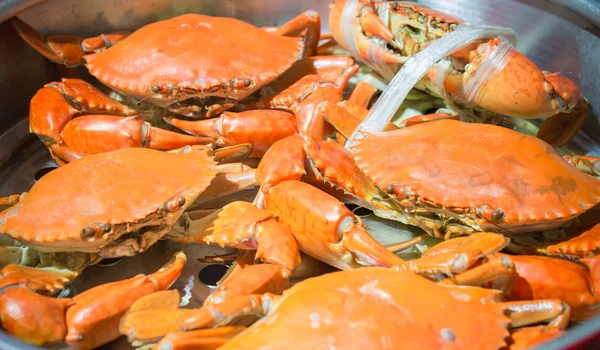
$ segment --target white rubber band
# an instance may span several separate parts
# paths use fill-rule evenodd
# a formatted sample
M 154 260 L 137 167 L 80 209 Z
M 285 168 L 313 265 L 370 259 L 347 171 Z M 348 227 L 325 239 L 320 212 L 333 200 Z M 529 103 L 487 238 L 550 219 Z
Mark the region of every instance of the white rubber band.
M 385 127 L 391 120 L 399 107 L 404 101 L 408 93 L 421 78 L 441 59 L 478 39 L 491 39 L 498 36 L 503 36 L 516 41 L 516 34 L 512 29 L 508 28 L 462 24 L 454 31 L 434 41 L 427 47 L 409 59 L 395 76 L 377 101 L 370 110 L 367 116 L 352 134 L 346 143 L 346 148 L 351 149 L 355 144 L 357 139 L 361 139 L 365 133 L 370 133 L 383 131 Z
M 477 99 L 488 83 L 492 81 L 505 67 L 515 54 L 516 52 L 510 43 L 503 41 L 496 47 L 492 53 L 487 56 L 473 74 L 468 80 L 464 87 L 464 99 L 467 104 L 476 104 Z
M 344 6 L 341 17 L 340 21 L 341 29 L 342 34 L 345 45 L 352 56 L 357 57 L 361 57 L 358 47 L 356 39 L 356 32 L 355 34 L 356 27 L 353 22 L 356 18 L 358 6 L 358 0 L 348 0 Z
M 374 37 L 368 40 L 367 55 L 369 65 L 379 73 L 382 77 L 388 81 L 391 81 L 395 75 L 390 66 L 385 60 L 385 47 L 386 43 L 382 38 Z

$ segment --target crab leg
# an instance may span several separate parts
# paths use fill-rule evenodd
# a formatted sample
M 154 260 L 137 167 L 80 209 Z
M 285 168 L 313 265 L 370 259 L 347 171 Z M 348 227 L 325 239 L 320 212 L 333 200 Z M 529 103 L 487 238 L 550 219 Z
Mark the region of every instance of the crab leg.
M 219 162 L 219 164 L 241 162 L 247 159 L 252 151 L 252 144 L 240 144 L 237 145 L 219 148 L 214 151 L 215 161 Z
M 259 209 L 250 203 L 237 201 L 229 204 L 222 209 L 210 227 L 206 231 L 196 230 L 187 233 L 190 240 L 247 250 L 257 250 L 256 257 L 264 261 L 280 267 L 284 276 L 289 277 L 292 271 L 300 262 L 300 257 L 296 240 L 288 228 L 279 222 L 271 212 Z
M 308 58 L 297 62 L 285 73 L 275 81 L 268 86 L 268 90 L 265 90 L 264 96 L 254 103 L 249 104 L 249 108 L 255 109 L 268 108 L 275 108 L 291 110 L 317 88 L 322 85 L 331 85 L 341 92 L 343 92 L 348 83 L 349 79 L 358 71 L 359 67 L 350 56 L 317 56 Z
M 285 36 L 300 36 L 304 32 L 305 47 L 304 58 L 305 58 L 315 55 L 317 52 L 320 35 L 320 16 L 314 11 L 307 11 L 294 18 L 283 25 L 270 31 L 274 34 Z
M 577 168 L 582 171 L 593 176 L 600 176 L 600 157 L 586 156 L 573 156 L 565 155 L 563 158 L 569 163 Z
M 240 317 L 248 315 L 264 316 L 281 296 L 269 293 L 264 294 L 251 294 L 232 297 L 219 304 L 210 304 L 198 309 L 174 309 L 144 310 L 128 313 L 121 321 L 120 329 L 121 333 L 127 336 L 129 341 L 138 344 L 145 344 L 155 342 L 169 333 L 187 331 L 202 328 L 209 328 L 223 326 Z
M 118 116 L 104 115 L 85 115 L 72 120 L 65 127 L 61 133 L 62 141 L 74 152 L 82 154 L 93 154 L 107 152 L 124 148 L 137 147 L 145 147 L 160 150 L 167 150 L 179 148 L 189 145 L 206 145 L 215 141 L 211 138 L 206 138 L 180 134 L 154 127 L 148 123 L 132 117 L 123 118 Z
M 212 180 L 211 184 L 196 200 L 191 208 L 198 205 L 209 202 L 210 201 L 219 198 L 251 188 L 259 186 L 258 185 L 255 175 L 255 169 L 241 163 L 227 163 L 215 166 L 219 174 Z
M 511 317 L 511 327 L 516 328 L 537 323 L 550 321 L 549 326 L 561 329 L 565 329 L 569 322 L 571 310 L 569 306 L 560 300 L 554 299 L 542 299 L 544 300 L 504 302 L 500 304 L 507 312 L 507 316 Z
M 455 238 L 443 242 L 431 248 L 424 253 L 421 258 L 413 260 L 409 262 L 410 270 L 417 273 L 435 274 L 442 273 L 449 275 L 456 273 L 466 273 L 467 269 L 485 257 L 501 250 L 508 244 L 510 240 L 501 234 L 489 233 L 480 233 L 469 236 Z M 508 263 L 500 262 L 500 269 L 505 265 L 511 265 Z
M 487 258 L 485 262 L 478 266 L 452 277 L 443 280 L 439 283 L 461 285 L 478 286 L 482 286 L 489 282 L 493 282 L 492 288 L 500 290 L 508 294 L 511 290 L 514 282 L 515 272 L 515 268 L 513 262 L 506 256 L 494 254 Z
M 591 227 L 585 228 L 582 233 L 571 239 L 539 249 L 538 252 L 546 255 L 566 257 L 573 259 L 591 258 L 600 253 L 600 224 L 596 224 Z M 581 230 L 574 230 L 578 233 Z
M 101 153 L 129 147 L 146 147 L 162 150 L 178 148 L 188 145 L 201 144 L 209 144 L 215 140 L 208 138 L 203 138 L 180 134 L 154 127 L 148 123 L 134 118 L 135 111 L 108 97 L 88 83 L 77 79 L 63 79 L 62 81 L 48 84 L 37 92 L 31 101 L 30 112 L 30 129 L 45 142 L 54 158 L 61 164 L 72 161 L 88 154 Z
M 159 350 L 168 350 L 199 349 L 208 350 L 217 349 L 226 343 L 229 339 L 246 328 L 242 326 L 229 326 L 212 329 L 203 329 L 186 332 L 181 332 L 169 333 L 154 346 L 154 349 Z
M 79 271 L 72 271 L 68 269 L 59 269 L 50 267 L 44 268 L 33 268 L 19 265 L 9 264 L 0 271 L 0 289 L 6 287 L 13 285 L 22 285 L 32 290 L 49 292 L 53 293 L 64 288 L 65 284 L 69 283 L 79 275 Z
M 0 198 L 0 208 L 5 207 L 10 207 L 20 202 L 22 198 L 27 195 L 26 194 L 25 192 L 20 195 L 16 194 L 3 197 Z
M 598 307 L 599 303 L 598 297 L 600 290 L 600 256 L 582 260 L 589 270 L 576 263 L 556 258 L 536 256 L 524 256 L 516 255 L 510 257 L 516 267 L 516 274 L 514 284 L 508 298 L 514 300 L 522 300 L 540 298 L 556 298 L 562 300 L 569 305 L 572 310 L 572 321 L 578 321 L 585 320 L 595 315 L 600 311 Z
M 98 286 L 76 296 L 72 299 L 73 305 L 67 310 L 66 317 L 68 332 L 65 339 L 70 344 L 90 348 L 94 348 L 115 339 L 120 335 L 118 327 L 120 319 L 134 302 L 144 296 L 157 291 L 168 289 L 180 275 L 187 259 L 184 254 L 180 252 L 170 261 L 158 271 L 147 276 L 139 275 L 128 280 L 110 283 Z
M 122 33 L 103 34 L 99 36 L 88 38 L 70 35 L 60 35 L 48 36 L 45 40 L 31 27 L 17 17 L 13 17 L 10 21 L 13 26 L 22 39 L 26 42 L 42 55 L 53 62 L 59 64 L 69 67 L 76 67 L 83 63 L 83 56 L 87 53 L 100 51 L 108 48 L 126 37 L 126 34 Z
M 252 151 L 249 157 L 262 157 L 267 150 L 277 141 L 286 137 L 297 133 L 296 120 L 295 116 L 289 112 L 277 110 L 251 110 L 238 113 L 228 112 L 224 112 L 217 118 L 205 120 L 191 121 L 186 121 L 170 117 L 164 118 L 167 122 L 188 133 L 195 135 L 204 136 L 215 139 L 218 146 L 222 147 L 243 144 L 252 144 Z
M 190 310 L 178 309 L 178 299 L 172 300 L 171 295 L 162 295 L 166 292 L 160 292 L 149 295 L 137 301 L 123 318 L 120 327 L 121 333 L 128 336 L 129 341 L 135 344 L 145 344 L 154 342 L 171 332 L 178 332 L 227 324 L 238 316 L 250 314 L 261 310 L 245 309 L 246 303 L 264 294 L 266 298 L 277 298 L 272 293 L 280 294 L 287 287 L 289 275 L 279 267 L 270 264 L 246 265 L 237 272 L 231 273 L 213 294 L 206 299 L 202 308 Z M 166 322 L 157 322 L 157 318 L 162 318 Z

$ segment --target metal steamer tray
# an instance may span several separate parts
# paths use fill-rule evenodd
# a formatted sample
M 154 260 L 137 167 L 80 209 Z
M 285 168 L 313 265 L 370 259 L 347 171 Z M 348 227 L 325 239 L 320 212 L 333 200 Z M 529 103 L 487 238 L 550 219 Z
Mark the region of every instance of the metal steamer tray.
M 200 13 L 209 15 L 234 17 L 259 26 L 279 25 L 308 9 L 316 10 L 321 15 L 324 33 L 329 31 L 327 20 L 329 0 L 307 0 L 294 2 L 281 0 L 122 0 L 108 1 L 86 0 L 1 0 L 0 5 L 0 50 L 2 54 L 0 68 L 1 85 L 0 116 L 0 196 L 28 191 L 38 178 L 57 166 L 40 141 L 28 131 L 28 101 L 43 84 L 60 78 L 59 68 L 36 53 L 23 42 L 6 20 L 16 15 L 31 25 L 43 35 L 56 34 L 94 35 L 115 31 L 132 31 L 146 24 L 186 13 Z M 472 23 L 499 25 L 513 28 L 520 35 L 518 49 L 545 70 L 566 75 L 577 83 L 592 105 L 592 114 L 569 146 L 580 153 L 600 156 L 600 66 L 596 61 L 600 54 L 600 4 L 593 0 L 420 0 L 423 4 L 452 14 Z M 144 253 L 115 261 L 107 261 L 87 269 L 68 289 L 72 295 L 99 284 L 129 278 L 137 274 L 153 272 L 169 259 L 175 251 L 183 248 L 188 257 L 188 263 L 181 277 L 175 284 L 189 307 L 198 307 L 209 294 L 225 269 L 200 262 L 198 258 L 228 252 L 224 249 L 198 245 L 180 246 L 170 241 L 161 241 Z M 550 349 L 600 348 L 600 316 L 583 324 L 573 326 L 568 334 L 542 347 Z M 371 233 L 384 244 L 407 239 L 419 234 L 418 229 L 379 219 L 371 215 L 363 218 Z M 0 349 L 36 349 L 0 332 Z M 311 261 L 309 269 L 297 272 L 297 278 L 327 271 L 328 267 L 316 261 Z M 102 348 L 131 348 L 122 337 Z M 242 195 L 252 201 L 254 191 Z M 221 203 L 207 203 L 206 207 L 218 207 Z

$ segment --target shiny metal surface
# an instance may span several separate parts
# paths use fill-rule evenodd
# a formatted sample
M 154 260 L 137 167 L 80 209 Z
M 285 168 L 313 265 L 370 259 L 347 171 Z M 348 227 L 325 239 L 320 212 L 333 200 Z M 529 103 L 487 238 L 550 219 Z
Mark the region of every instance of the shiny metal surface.
M 27 113 L 30 99 L 40 86 L 60 77 L 56 67 L 41 57 L 24 43 L 5 20 L 16 14 L 44 35 L 61 33 L 89 35 L 113 31 L 131 31 L 150 22 L 192 12 L 214 15 L 235 17 L 260 26 L 281 24 L 308 9 L 321 13 L 324 31 L 328 31 L 327 21 L 329 0 L 280 1 L 268 0 L 117 0 L 113 1 L 77 0 L 1 0 L 0 5 L 0 79 L 0 92 L 3 97 L 0 101 L 0 196 L 27 191 L 33 185 L 35 172 L 54 163 L 38 139 L 28 133 Z M 463 18 L 470 22 L 507 26 L 513 28 L 520 36 L 519 49 L 544 69 L 563 73 L 579 84 L 596 112 L 589 118 L 574 142 L 590 154 L 600 156 L 600 96 L 600 65 L 596 62 L 600 54 L 600 6 L 596 0 L 421 0 L 420 2 Z M 75 293 L 101 283 L 127 278 L 139 273 L 151 273 L 169 258 L 170 253 L 181 247 L 171 242 L 160 242 L 145 253 L 126 259 L 111 267 L 91 267 L 71 286 Z M 190 305 L 199 305 L 209 293 L 208 287 L 198 282 L 197 274 L 204 265 L 196 260 L 200 257 L 225 251 L 215 248 L 187 246 L 188 264 L 182 278 L 175 285 L 189 300 Z M 364 219 L 369 227 L 375 230 L 378 239 L 385 243 L 410 237 L 410 229 L 381 220 Z M 576 327 L 569 335 L 554 343 L 551 348 L 564 348 L 595 332 L 600 331 L 600 317 L 581 327 Z M 29 348 L 0 331 L 0 349 L 23 349 Z M 126 341 L 121 339 L 103 348 L 128 348 Z

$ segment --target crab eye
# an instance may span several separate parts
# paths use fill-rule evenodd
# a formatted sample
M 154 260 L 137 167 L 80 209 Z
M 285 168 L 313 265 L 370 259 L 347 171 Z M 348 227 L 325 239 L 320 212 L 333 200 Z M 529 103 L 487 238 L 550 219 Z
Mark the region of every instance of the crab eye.
M 348 232 L 352 227 L 354 224 L 354 220 L 352 216 L 347 216 L 342 219 L 338 225 L 337 233 L 340 240 L 343 238 L 344 233 Z

